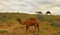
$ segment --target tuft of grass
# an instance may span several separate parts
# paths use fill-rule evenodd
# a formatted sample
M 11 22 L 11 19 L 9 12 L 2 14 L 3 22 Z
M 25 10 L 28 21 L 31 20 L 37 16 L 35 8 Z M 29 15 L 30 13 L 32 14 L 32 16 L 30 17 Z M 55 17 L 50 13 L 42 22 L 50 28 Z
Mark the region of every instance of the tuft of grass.
M 48 28 L 48 24 L 46 24 L 44 28 L 46 31 Z
M 9 31 L 6 30 L 0 30 L 0 33 L 5 33 Z
M 60 34 L 60 28 L 56 33 L 56 34 Z
M 55 32 L 53 33 L 56 35 L 60 34 L 60 29 Z
M 36 32 L 35 31 L 34 35 L 41 35 L 45 32 L 44 31 L 42 28 L 39 32 L 40 33 Z

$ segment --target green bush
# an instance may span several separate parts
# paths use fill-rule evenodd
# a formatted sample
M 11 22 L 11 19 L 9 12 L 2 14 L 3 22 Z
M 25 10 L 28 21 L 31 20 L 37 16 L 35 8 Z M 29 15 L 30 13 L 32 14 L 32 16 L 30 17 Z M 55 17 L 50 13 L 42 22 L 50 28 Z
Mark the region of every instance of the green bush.
M 9 31 L 6 30 L 0 30 L 0 33 L 5 33 Z

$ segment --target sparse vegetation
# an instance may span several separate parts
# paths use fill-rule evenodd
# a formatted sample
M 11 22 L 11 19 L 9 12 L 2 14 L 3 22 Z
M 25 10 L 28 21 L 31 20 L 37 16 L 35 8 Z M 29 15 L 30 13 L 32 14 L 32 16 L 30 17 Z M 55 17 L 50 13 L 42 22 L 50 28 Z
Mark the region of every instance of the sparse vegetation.
M 51 15 L 50 17 L 49 15 L 43 15 L 42 16 L 40 15 L 40 16 L 38 16 L 34 14 L 34 15 L 31 15 L 31 14 L 23 14 L 23 13 L 2 13 L 0 14 L 0 28 L 1 30 L 0 30 L 0 34 L 3 34 L 6 33 L 8 35 L 8 33 L 10 34 L 13 34 L 13 35 L 19 35 L 20 34 L 20 35 L 26 35 L 26 32 L 25 31 L 26 31 L 26 29 L 24 25 L 23 26 L 18 23 L 16 20 L 18 18 L 22 19 L 24 21 L 32 17 L 36 19 L 39 21 L 40 25 L 39 25 L 39 28 L 40 28 L 39 34 L 38 32 L 35 32 L 34 35 L 54 35 L 54 32 L 56 35 L 60 34 L 60 16 L 57 15 L 56 17 L 55 15 Z M 32 35 L 30 34 L 31 32 L 30 33 L 28 32 L 28 35 Z M 7 30 L 4 30 L 4 29 L 7 29 Z M 8 33 L 5 32 L 8 32 Z M 13 32 L 13 33 L 10 33 Z M 49 23 L 51 23 L 49 24 Z M 45 22 L 44 21 L 45 21 Z M 50 31 L 50 32 L 49 32 Z M 53 33 L 52 33 L 53 32 Z M 33 33 L 32 34 L 33 34 Z

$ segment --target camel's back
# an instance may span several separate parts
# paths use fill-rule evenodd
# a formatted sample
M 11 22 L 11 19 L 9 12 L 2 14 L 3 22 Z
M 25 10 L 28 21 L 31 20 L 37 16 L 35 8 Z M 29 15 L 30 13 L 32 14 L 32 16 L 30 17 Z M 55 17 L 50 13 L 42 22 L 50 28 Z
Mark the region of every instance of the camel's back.
M 38 23 L 37 20 L 33 19 L 35 20 L 30 19 L 24 22 L 26 25 L 34 25 Z

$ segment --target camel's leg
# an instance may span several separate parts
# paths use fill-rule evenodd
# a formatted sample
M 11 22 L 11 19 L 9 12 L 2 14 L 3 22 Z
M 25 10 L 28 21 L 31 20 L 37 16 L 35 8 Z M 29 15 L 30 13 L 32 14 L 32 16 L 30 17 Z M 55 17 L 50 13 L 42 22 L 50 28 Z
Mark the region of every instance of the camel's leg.
M 35 25 L 34 24 L 35 30 L 37 29 L 39 33 L 39 24 Z
M 37 25 L 34 25 L 35 28 L 34 33 L 36 31 L 37 27 Z
M 38 31 L 39 33 L 39 24 L 37 24 Z
M 28 29 L 28 26 L 26 26 L 26 33 Z

